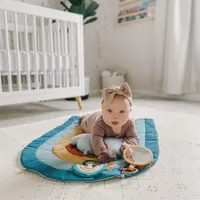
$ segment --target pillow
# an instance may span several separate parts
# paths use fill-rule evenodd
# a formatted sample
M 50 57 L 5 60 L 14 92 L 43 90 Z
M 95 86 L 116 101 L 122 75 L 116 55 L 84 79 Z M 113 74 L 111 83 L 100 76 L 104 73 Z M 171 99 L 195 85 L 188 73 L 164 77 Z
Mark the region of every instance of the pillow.
M 85 133 L 73 137 L 71 141 L 71 144 L 76 146 L 82 153 L 86 155 L 90 154 L 94 154 L 94 152 L 91 145 L 91 134 L 89 133 Z M 121 138 L 104 138 L 104 140 L 109 147 L 115 152 L 117 156 L 121 156 L 121 152 L 120 149 L 123 139 Z

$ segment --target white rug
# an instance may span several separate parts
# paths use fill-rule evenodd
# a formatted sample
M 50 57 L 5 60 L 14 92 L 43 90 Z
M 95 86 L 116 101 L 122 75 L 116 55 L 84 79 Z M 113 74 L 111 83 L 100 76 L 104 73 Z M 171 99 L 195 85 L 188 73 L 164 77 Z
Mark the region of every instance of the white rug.
M 200 200 L 200 191 L 199 187 L 200 183 L 200 126 L 198 126 L 200 121 L 200 116 L 190 114 L 161 111 L 157 109 L 133 106 L 133 114 L 134 118 L 140 118 L 149 117 L 154 119 L 159 133 L 160 145 L 160 156 L 159 160 L 155 166 L 145 173 L 139 175 L 139 176 L 127 179 L 118 179 L 89 184 L 81 183 L 62 183 L 48 180 L 38 175 L 19 168 L 16 161 L 18 155 L 25 146 L 33 140 L 37 138 L 53 128 L 61 124 L 69 118 L 65 117 L 48 120 L 35 123 L 0 129 L 0 200 L 19 200 L 26 199 L 30 200 L 34 199 L 62 200 L 91 200 L 95 199 L 132 200 L 146 200 L 144 199 L 153 200 L 159 199 L 166 200 Z

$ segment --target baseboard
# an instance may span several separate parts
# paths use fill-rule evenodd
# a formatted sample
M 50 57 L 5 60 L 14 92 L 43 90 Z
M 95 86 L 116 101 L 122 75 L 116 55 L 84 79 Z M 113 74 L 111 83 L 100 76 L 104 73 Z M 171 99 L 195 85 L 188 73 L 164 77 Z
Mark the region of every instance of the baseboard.
M 180 100 L 193 101 L 200 102 L 200 94 L 195 94 L 179 95 L 169 95 L 155 91 L 145 90 L 139 90 L 135 89 L 137 90 L 133 90 L 133 96 L 138 97 L 143 97 L 156 98 L 173 99 Z

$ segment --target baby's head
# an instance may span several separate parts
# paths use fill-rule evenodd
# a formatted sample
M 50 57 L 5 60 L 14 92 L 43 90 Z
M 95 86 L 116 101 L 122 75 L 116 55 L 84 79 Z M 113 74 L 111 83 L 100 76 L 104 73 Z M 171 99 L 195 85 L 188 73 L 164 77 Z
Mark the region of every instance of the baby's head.
M 127 83 L 126 83 L 121 86 L 122 87 L 117 87 L 107 88 L 102 91 L 103 96 L 102 107 L 102 116 L 105 123 L 110 126 L 114 128 L 120 127 L 124 125 L 128 120 L 130 116 L 131 109 L 132 103 L 132 96 L 131 91 Z

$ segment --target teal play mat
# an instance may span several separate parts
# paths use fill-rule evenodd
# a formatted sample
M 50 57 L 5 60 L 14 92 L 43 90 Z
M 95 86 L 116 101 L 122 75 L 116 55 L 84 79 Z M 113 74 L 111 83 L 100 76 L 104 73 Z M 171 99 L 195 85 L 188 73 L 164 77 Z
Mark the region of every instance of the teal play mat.
M 78 116 L 73 116 L 63 124 L 48 132 L 39 138 L 33 141 L 27 146 L 23 150 L 21 156 L 21 162 L 22 166 L 28 170 L 36 172 L 45 177 L 53 180 L 77 182 L 92 182 L 104 180 L 109 179 L 116 177 L 126 178 L 132 176 L 134 176 L 147 170 L 155 164 L 158 159 L 159 155 L 159 148 L 158 137 L 155 125 L 153 119 L 137 119 L 135 122 L 136 130 L 140 140 L 140 145 L 148 148 L 152 151 L 154 160 L 150 166 L 146 166 L 142 169 L 138 170 L 138 172 L 134 174 L 122 174 L 122 167 L 127 166 L 126 162 L 122 159 L 114 162 L 112 170 L 104 170 L 99 176 L 95 177 L 82 177 L 76 174 L 72 171 L 72 167 L 74 163 L 67 162 L 55 156 L 52 152 L 52 148 L 61 140 L 68 134 L 72 132 L 78 125 Z

